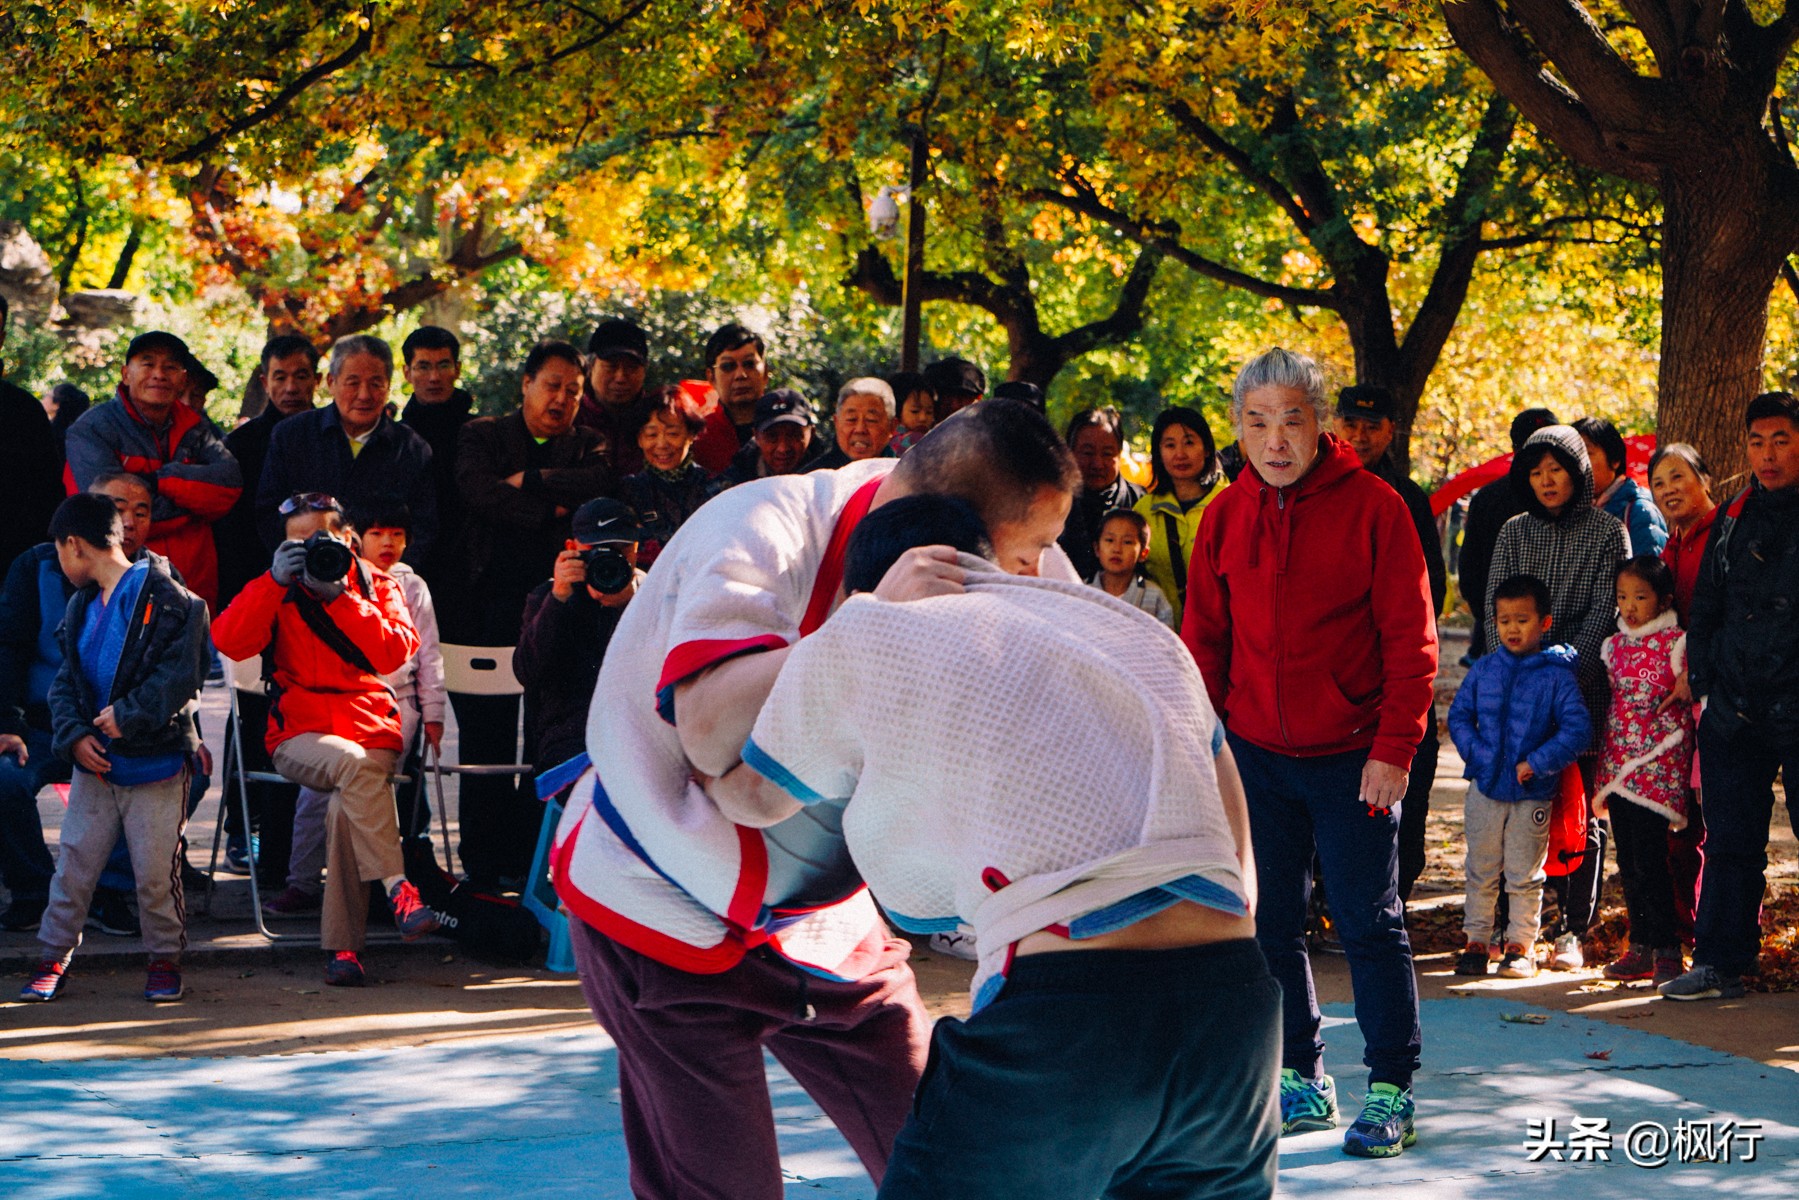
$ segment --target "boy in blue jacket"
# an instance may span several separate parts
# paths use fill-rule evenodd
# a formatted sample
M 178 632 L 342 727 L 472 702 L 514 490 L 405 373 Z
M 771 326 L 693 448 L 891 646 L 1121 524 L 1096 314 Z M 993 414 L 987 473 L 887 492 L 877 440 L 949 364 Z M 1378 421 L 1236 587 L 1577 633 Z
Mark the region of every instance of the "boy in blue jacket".
M 1576 653 L 1570 646 L 1541 647 L 1551 624 L 1551 597 L 1545 582 L 1524 573 L 1503 580 L 1495 591 L 1495 637 L 1504 653 L 1491 653 L 1477 660 L 1460 687 L 1447 717 L 1451 735 L 1465 765 L 1466 892 L 1464 926 L 1468 944 L 1456 963 L 1455 974 L 1485 976 L 1491 968 L 1496 906 L 1502 879 L 1508 896 L 1509 914 L 1499 975 L 1525 979 L 1537 973 L 1533 950 L 1538 936 L 1552 808 L 1561 773 L 1574 762 L 1589 740 L 1590 720 L 1575 676 Z

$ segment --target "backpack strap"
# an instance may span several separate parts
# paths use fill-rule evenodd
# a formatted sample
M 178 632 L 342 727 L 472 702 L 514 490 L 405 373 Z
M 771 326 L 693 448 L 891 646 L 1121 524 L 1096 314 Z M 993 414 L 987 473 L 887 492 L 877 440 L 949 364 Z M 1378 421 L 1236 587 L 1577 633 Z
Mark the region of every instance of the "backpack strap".
M 1177 590 L 1177 595 L 1183 605 L 1188 581 L 1188 564 L 1183 552 L 1178 523 L 1172 514 L 1163 512 L 1164 535 L 1168 540 L 1169 555 L 1173 580 Z

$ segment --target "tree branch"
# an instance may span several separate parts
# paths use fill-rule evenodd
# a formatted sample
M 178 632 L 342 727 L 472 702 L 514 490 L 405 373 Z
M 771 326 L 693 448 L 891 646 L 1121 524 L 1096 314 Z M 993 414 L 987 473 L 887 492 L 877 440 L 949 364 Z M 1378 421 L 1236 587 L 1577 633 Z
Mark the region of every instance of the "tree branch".
M 1121 344 L 1135 336 L 1143 326 L 1143 309 L 1157 270 L 1165 254 L 1155 246 L 1143 246 L 1134 262 L 1120 291 L 1112 312 L 1104 318 L 1077 327 L 1050 339 L 1051 352 L 1066 361 L 1103 346 Z
M 1783 260 L 1781 267 L 1781 275 L 1785 280 L 1796 301 L 1799 301 L 1799 269 L 1795 269 L 1790 259 Z
M 306 90 L 360 58 L 371 47 L 374 24 L 374 5 L 365 5 L 362 10 L 362 24 L 352 44 L 337 55 L 316 64 L 293 79 L 265 104 L 251 111 L 217 131 L 207 135 L 164 161 L 172 166 L 201 161 L 227 140 L 277 116 Z
M 1213 261 L 1179 242 L 1178 227 L 1151 225 L 1107 205 L 1093 195 L 1072 195 L 1053 189 L 1036 189 L 1026 194 L 1031 198 L 1056 205 L 1105 224 L 1144 246 L 1153 246 L 1168 257 L 1205 278 L 1267 298 L 1298 307 L 1314 307 L 1340 311 L 1341 301 L 1333 289 L 1310 289 L 1275 283 Z
M 1672 77 L 1678 69 L 1682 39 L 1676 28 L 1666 0 L 1621 0 L 1624 8 L 1629 12 L 1650 48 L 1663 77 Z
M 1206 147 L 1229 163 L 1234 169 L 1284 211 L 1302 233 L 1309 233 L 1319 218 L 1311 212 L 1271 173 L 1261 167 L 1250 154 L 1227 139 L 1182 100 L 1177 99 L 1167 104 L 1167 110 L 1179 126 Z
M 1654 107 L 1648 84 L 1615 50 L 1582 3 L 1572 0 L 1510 0 L 1510 7 L 1529 30 L 1535 43 L 1604 126 L 1644 127 L 1654 122 Z
M 1495 0 L 1445 0 L 1442 13 L 1457 44 L 1524 115 L 1575 161 L 1600 171 L 1643 182 L 1655 183 L 1659 175 L 1653 165 L 1610 145 L 1592 110 L 1543 67 L 1535 52 L 1505 18 Z
M 1406 397 L 1420 395 L 1450 336 L 1464 306 L 1478 257 L 1488 247 L 1482 238 L 1482 229 L 1503 160 L 1516 130 L 1516 109 L 1497 93 L 1486 104 L 1477 133 L 1459 173 L 1455 190 L 1443 210 L 1445 234 L 1428 289 L 1401 341 L 1399 353 Z

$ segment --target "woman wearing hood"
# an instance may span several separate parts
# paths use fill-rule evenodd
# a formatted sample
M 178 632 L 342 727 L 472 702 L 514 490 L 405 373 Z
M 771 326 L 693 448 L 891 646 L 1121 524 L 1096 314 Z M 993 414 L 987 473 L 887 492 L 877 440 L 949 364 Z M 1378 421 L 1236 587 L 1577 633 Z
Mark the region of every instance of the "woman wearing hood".
M 1523 572 L 1543 580 L 1551 590 L 1551 637 L 1577 651 L 1576 675 L 1593 724 L 1593 740 L 1579 764 L 1589 799 L 1608 703 L 1608 684 L 1600 649 L 1615 629 L 1615 570 L 1627 555 L 1625 529 L 1617 518 L 1594 506 L 1593 474 L 1585 443 L 1574 427 L 1556 424 L 1536 431 L 1515 456 L 1509 472 L 1514 488 L 1526 498 L 1526 510 L 1502 527 L 1494 555 L 1484 607 L 1488 629 L 1496 627 L 1494 592 L 1497 582 Z M 1585 965 L 1579 942 L 1594 916 L 1607 836 L 1606 828 L 1592 820 L 1589 810 L 1585 853 L 1570 874 L 1553 877 L 1560 903 L 1561 925 L 1550 962 L 1553 969 L 1573 970 Z

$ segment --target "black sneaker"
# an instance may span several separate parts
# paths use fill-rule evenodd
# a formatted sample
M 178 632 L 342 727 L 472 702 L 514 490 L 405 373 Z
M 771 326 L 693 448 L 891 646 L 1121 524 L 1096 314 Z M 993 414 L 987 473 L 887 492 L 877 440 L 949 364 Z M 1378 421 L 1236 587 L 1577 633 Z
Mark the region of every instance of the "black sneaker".
M 1485 944 L 1470 942 L 1458 956 L 1454 969 L 1454 975 L 1468 977 L 1486 977 L 1493 967 L 1489 948 Z
M 10 932 L 27 932 L 35 930 L 39 927 L 43 912 L 47 905 L 47 898 L 21 898 L 15 897 L 4 913 L 0 913 L 0 929 Z
M 97 890 L 91 903 L 85 927 L 111 936 L 122 937 L 137 937 L 142 932 L 139 923 L 122 893 L 109 890 Z

